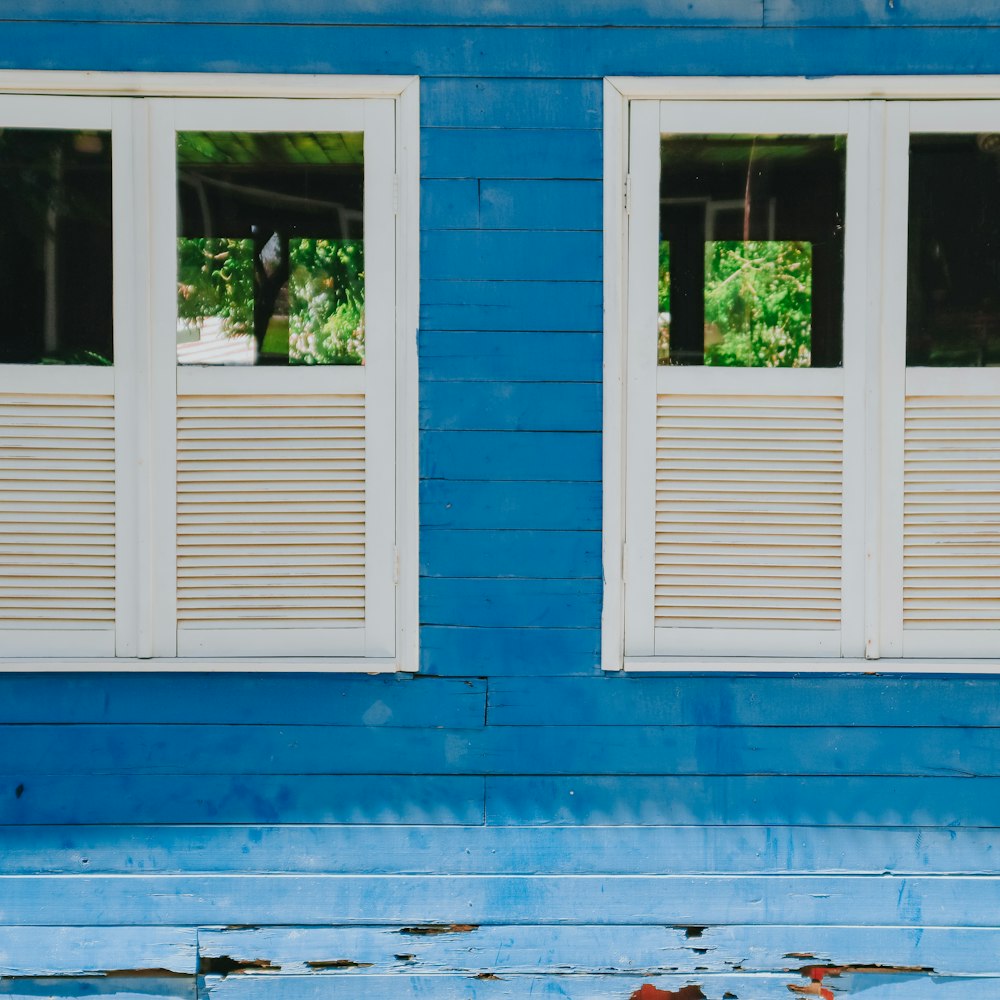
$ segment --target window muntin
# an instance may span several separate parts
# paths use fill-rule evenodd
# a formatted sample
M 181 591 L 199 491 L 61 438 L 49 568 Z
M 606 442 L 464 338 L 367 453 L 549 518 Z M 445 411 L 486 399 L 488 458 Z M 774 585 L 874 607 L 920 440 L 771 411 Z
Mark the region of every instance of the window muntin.
M 752 367 L 836 367 L 841 361 L 846 144 L 843 136 L 707 135 L 661 135 L 660 150 L 660 259 L 658 290 L 658 360 L 659 364 Z

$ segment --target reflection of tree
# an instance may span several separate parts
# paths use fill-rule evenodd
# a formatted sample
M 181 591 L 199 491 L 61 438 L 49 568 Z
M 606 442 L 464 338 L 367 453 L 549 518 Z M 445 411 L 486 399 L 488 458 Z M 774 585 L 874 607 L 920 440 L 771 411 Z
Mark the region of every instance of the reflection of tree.
M 221 317 L 229 334 L 253 333 L 260 353 L 271 321 L 288 300 L 288 362 L 304 364 L 363 364 L 364 350 L 364 274 L 362 240 L 283 239 L 275 233 L 266 240 L 215 238 L 182 238 L 178 240 L 178 317 L 198 321 L 211 317 Z
M 705 315 L 706 337 L 705 364 L 756 367 L 808 367 L 811 359 L 811 243 L 798 241 L 715 241 L 706 243 Z M 719 338 L 716 343 L 710 343 L 712 332 Z

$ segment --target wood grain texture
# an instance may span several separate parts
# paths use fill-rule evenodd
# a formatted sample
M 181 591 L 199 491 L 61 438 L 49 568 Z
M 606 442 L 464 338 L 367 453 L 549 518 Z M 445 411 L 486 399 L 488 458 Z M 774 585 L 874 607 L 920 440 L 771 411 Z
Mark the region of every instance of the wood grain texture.
M 193 873 L 488 874 L 642 875 L 647 874 L 856 874 L 999 875 L 994 830 L 977 829 L 721 826 L 578 827 L 392 826 L 264 826 L 188 826 L 178 825 L 57 827 L 33 826 L 0 828 L 0 875 Z
M 420 576 L 462 578 L 471 577 L 508 578 L 571 579 L 599 578 L 601 573 L 601 538 L 597 531 L 455 531 L 427 528 L 421 534 Z
M 882 26 L 886 27 L 993 26 L 1000 24 L 1000 4 L 995 0 L 964 0 L 959 5 L 945 0 L 893 0 L 892 4 L 884 0 L 850 0 L 834 4 L 820 0 L 764 0 L 764 23 L 766 27 L 791 26 L 821 27 L 828 26 Z
M 472 481 L 424 479 L 421 483 L 421 525 L 428 527 L 550 530 L 600 530 L 601 485 L 597 482 L 507 481 L 501 490 L 490 480 Z
M 601 430 L 601 385 L 595 382 L 505 382 L 499 381 L 431 382 L 422 384 L 420 395 L 420 426 L 426 430 L 549 431 L 572 432 Z
M 558 671 L 574 670 L 591 674 L 599 667 L 600 630 L 595 628 L 477 628 L 442 626 L 423 626 L 421 630 L 421 671 L 426 674 L 462 677 L 470 674 L 496 676 L 536 676 L 544 664 Z
M 750 923 L 758 925 L 786 924 L 880 926 L 993 927 L 1000 896 L 1000 881 L 990 878 L 803 876 L 359 876 L 322 875 L 81 876 L 32 876 L 4 876 L 0 907 L 0 924 L 109 926 L 129 922 L 139 925 L 253 925 L 516 924 L 544 922 L 557 925 L 594 924 L 643 924 L 691 926 Z

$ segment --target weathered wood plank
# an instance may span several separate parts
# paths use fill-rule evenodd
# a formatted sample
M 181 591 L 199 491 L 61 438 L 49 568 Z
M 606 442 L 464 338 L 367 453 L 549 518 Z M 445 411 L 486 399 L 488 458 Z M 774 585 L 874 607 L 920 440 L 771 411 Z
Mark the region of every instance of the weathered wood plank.
M 994 927 L 1000 899 L 1000 880 L 994 878 L 803 876 L 343 876 L 339 875 L 62 876 L 4 876 L 0 885 L 0 923 L 51 925 L 232 925 L 299 924 L 303 925 L 468 924 L 653 924 L 692 926 L 723 924 L 786 924 L 882 926 L 945 926 Z
M 328 997 L 350 1000 L 379 996 L 426 997 L 468 1000 L 555 997 L 571 1000 L 621 1000 L 630 996 L 641 997 L 644 985 L 651 996 L 675 996 L 721 1000 L 740 996 L 763 1000 L 788 1000 L 790 985 L 809 986 L 809 980 L 786 975 L 742 974 L 715 975 L 699 972 L 642 978 L 631 976 L 515 976 L 478 979 L 453 976 L 413 977 L 355 975 L 343 976 L 278 976 L 263 974 L 205 979 L 204 995 L 215 998 L 319 1000 Z M 985 990 L 997 986 L 997 979 L 949 978 L 920 974 L 852 974 L 838 976 L 837 987 L 853 994 L 856 990 L 878 988 L 878 997 L 899 1000 L 979 1000 Z
M 466 382 L 422 382 L 420 393 L 419 425 L 425 430 L 498 431 L 600 431 L 602 426 L 601 387 L 599 383 L 470 381 Z
M 494 431 L 427 431 L 421 434 L 420 471 L 425 480 L 482 481 L 491 483 L 494 491 L 503 495 L 507 488 L 505 481 L 538 481 L 537 490 L 543 493 L 547 484 L 599 481 L 601 468 L 601 436 L 596 432 Z M 590 524 L 570 523 L 566 526 L 578 530 L 589 530 Z
M 601 335 L 592 333 L 542 332 L 435 332 L 421 331 L 419 339 L 421 381 L 479 381 L 600 382 L 603 341 Z
M 49 997 L 70 1000 L 81 997 L 106 997 L 110 1000 L 149 1000 L 153 998 L 176 998 L 180 1000 L 195 1000 L 198 994 L 196 977 L 192 975 L 171 975 L 157 974 L 158 969 L 146 972 L 105 977 L 88 976 L 80 978 L 70 977 L 0 979 L 0 995 L 12 1000 L 42 1000 Z
M 486 684 L 481 679 L 433 680 L 405 675 L 381 676 L 305 674 L 86 674 L 0 674 L 0 722 L 133 723 L 176 723 L 299 724 L 406 727 L 436 726 L 466 728 L 480 725 L 484 713 Z
M 364 975 L 411 974 L 520 975 L 535 974 L 659 974 L 702 971 L 715 975 L 733 972 L 795 974 L 807 966 L 924 968 L 938 975 L 965 974 L 1000 976 L 1000 930 L 993 928 L 900 928 L 771 926 L 715 926 L 703 927 L 522 925 L 430 929 L 431 933 L 410 933 L 399 927 L 262 928 L 200 931 L 199 956 L 209 959 L 225 956 L 237 963 L 267 962 L 285 974 L 342 974 L 345 969 L 360 968 Z
M 579 281 L 599 281 L 602 269 L 602 235 L 595 232 L 476 230 L 425 230 L 421 237 L 421 273 L 424 280 Z
M 135 970 L 163 970 L 171 973 L 193 975 L 197 972 L 198 952 L 196 929 L 189 927 L 140 927 L 130 926 L 108 927 L 32 927 L 0 926 L 0 976 L 69 976 Z
M 594 531 L 457 531 L 428 528 L 420 534 L 420 576 L 565 579 L 598 578 L 601 573 L 601 533 Z
M 600 179 L 603 173 L 602 134 L 598 129 L 511 129 L 421 128 L 421 177 L 426 178 L 457 178 Z
M 420 186 L 420 214 L 423 228 L 446 229 L 474 229 L 479 227 L 479 182 L 474 179 L 449 179 L 431 180 L 423 180 Z
M 479 182 L 479 224 L 483 229 L 564 230 L 600 230 L 602 226 L 602 187 L 599 182 L 588 180 L 512 180 L 485 178 Z
M 515 675 L 534 676 L 546 670 L 562 673 L 574 670 L 591 674 L 599 665 L 600 631 L 596 628 L 543 629 L 539 628 L 472 628 L 441 626 L 423 626 L 421 630 L 421 673 L 453 676 L 478 675 Z
M 426 331 L 485 331 L 598 333 L 602 324 L 602 284 L 598 281 L 581 282 L 503 281 L 433 281 L 424 279 L 421 283 L 420 325 Z
M 474 627 L 595 628 L 600 624 L 601 580 L 464 579 L 460 580 L 425 578 L 421 582 L 420 606 L 422 624 Z
M 119 774 L 95 775 L 84 781 L 74 777 L 38 776 L 27 778 L 0 776 L 0 824 L 82 824 L 249 823 L 473 824 L 482 820 L 483 781 L 476 777 L 334 776 L 235 776 L 196 774 L 135 777 Z
M 994 830 L 788 827 L 588 827 L 258 826 L 35 827 L 0 828 L 0 874 L 177 873 L 190 872 L 392 874 L 810 874 L 1000 874 Z
M 468 0 L 460 3 L 449 0 L 341 0 L 333 7 L 321 0 L 244 0 L 238 7 L 215 0 L 200 3 L 195 13 L 185 0 L 165 0 L 159 3 L 140 0 L 34 0 L 29 6 L 11 9 L 4 17 L 11 20 L 179 22 L 347 25 L 351 24 L 560 25 L 639 25 L 690 24 L 759 26 L 762 21 L 762 0 L 701 0 L 697 5 L 684 0 L 576 0 L 546 0 L 542 3 L 523 0 L 493 0 L 488 6 Z
M 599 482 L 504 482 L 501 487 L 494 481 L 460 481 L 452 479 L 425 479 L 420 482 L 421 525 L 425 527 L 443 527 L 461 529 L 600 530 L 601 488 Z
M 846 0 L 833 4 L 826 0 L 764 0 L 764 21 L 766 27 L 885 26 L 927 27 L 938 26 L 995 26 L 1000 24 L 1000 2 L 996 0 L 965 0 L 961 3 L 942 0 Z
M 489 685 L 489 720 L 491 725 L 631 725 L 810 726 L 815 724 L 861 726 L 1000 727 L 1000 677 L 940 677 L 832 676 L 798 675 L 791 677 L 704 676 L 700 677 L 647 677 L 624 675 L 573 678 L 497 679 Z M 553 703 L 563 707 L 557 717 L 548 710 Z
M 353 774 L 648 775 L 735 775 L 1000 777 L 1000 730 L 911 728 L 666 726 L 482 727 L 458 729 L 427 726 L 412 729 L 279 725 L 0 725 L 0 761 L 20 778 L 49 774 L 188 774 L 245 775 Z M 524 613 L 544 615 L 581 613 L 582 599 L 596 594 L 600 581 L 467 580 L 433 581 L 432 590 L 464 591 L 475 605 L 491 605 L 490 616 Z M 928 801 L 951 787 L 928 781 L 923 790 Z
M 600 81 L 583 79 L 495 79 L 481 77 L 473 79 L 426 79 L 421 81 L 421 124 L 426 127 L 480 128 L 598 129 L 602 127 L 602 86 Z
M 536 824 L 583 825 L 682 824 L 792 825 L 937 826 L 1000 827 L 1000 779 L 873 777 L 797 777 L 763 776 L 719 777 L 702 775 L 674 777 L 587 777 L 499 776 L 486 778 L 488 825 Z

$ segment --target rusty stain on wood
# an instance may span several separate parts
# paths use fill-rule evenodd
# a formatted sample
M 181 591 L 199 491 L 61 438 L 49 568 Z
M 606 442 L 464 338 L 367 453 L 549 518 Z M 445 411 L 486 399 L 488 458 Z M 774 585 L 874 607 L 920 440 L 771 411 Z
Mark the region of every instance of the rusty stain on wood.
M 699 985 L 694 984 L 683 987 L 678 991 L 662 990 L 651 984 L 645 982 L 640 988 L 632 993 L 629 1000 L 707 1000 Z
M 199 973 L 205 975 L 211 974 L 224 976 L 256 971 L 280 971 L 281 966 L 272 964 L 270 960 L 262 959 L 248 959 L 235 960 L 226 954 L 213 957 L 202 957 L 199 963 Z
M 800 970 L 800 974 L 812 980 L 807 984 L 788 984 L 788 990 L 797 995 L 811 997 L 819 997 L 823 1000 L 834 1000 L 834 992 L 822 984 L 826 977 L 835 978 L 846 973 L 855 974 L 904 975 L 924 974 L 933 975 L 935 970 L 927 967 L 903 966 L 890 966 L 874 964 L 851 964 L 838 966 L 806 966 Z M 790 954 L 785 957 L 799 957 Z
M 478 925 L 454 923 L 445 925 L 435 924 L 422 925 L 400 928 L 399 933 L 408 935 L 429 936 L 458 933 L 468 933 L 478 930 Z

